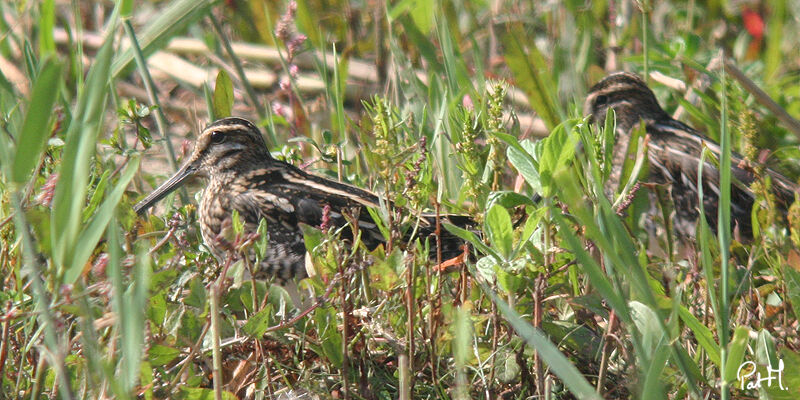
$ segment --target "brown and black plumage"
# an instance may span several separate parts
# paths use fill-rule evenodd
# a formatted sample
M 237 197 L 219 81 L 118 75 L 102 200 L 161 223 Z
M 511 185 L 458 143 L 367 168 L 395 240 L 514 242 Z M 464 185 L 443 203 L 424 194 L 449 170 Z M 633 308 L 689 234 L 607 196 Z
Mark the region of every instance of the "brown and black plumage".
M 649 137 L 648 158 L 650 166 L 649 180 L 655 183 L 670 185 L 671 195 L 675 207 L 674 228 L 680 237 L 694 237 L 696 222 L 699 215 L 698 198 L 698 170 L 703 146 L 709 148 L 718 158 L 720 153 L 719 145 L 696 130 L 674 119 L 661 108 L 655 96 L 642 79 L 634 74 L 622 72 L 613 74 L 605 78 L 591 88 L 585 104 L 585 111 L 594 123 L 603 123 L 608 107 L 614 108 L 616 119 L 616 141 L 611 180 L 614 187 L 619 185 L 621 169 L 633 129 L 642 123 Z M 751 211 L 756 197 L 748 187 L 757 177 L 740 155 L 732 153 L 731 213 L 732 223 L 743 239 L 752 238 Z M 707 161 L 703 168 L 703 185 L 705 217 L 710 226 L 716 230 L 718 214 L 719 188 L 719 171 Z M 764 173 L 770 176 L 777 205 L 785 212 L 798 192 L 797 185 L 775 171 L 765 168 Z
M 218 259 L 223 259 L 229 247 L 232 228 L 232 210 L 236 210 L 244 223 L 246 232 L 256 232 L 260 219 L 265 219 L 267 224 L 268 242 L 267 254 L 254 273 L 257 278 L 275 277 L 279 282 L 306 277 L 305 260 L 306 249 L 301 224 L 318 227 L 322 224 L 323 214 L 327 212 L 329 226 L 336 227 L 344 226 L 347 222 L 344 215 L 351 215 L 357 218 L 362 241 L 371 249 L 384 242 L 384 238 L 366 208 L 379 208 L 379 199 L 374 193 L 350 185 L 309 174 L 287 163 L 275 159 L 270 155 L 259 129 L 247 120 L 239 118 L 224 118 L 207 126 L 198 138 L 190 158 L 174 175 L 134 207 L 136 212 L 141 214 L 193 175 L 204 176 L 209 182 L 203 193 L 199 208 L 199 221 L 204 241 Z M 422 215 L 418 237 L 431 240 L 432 257 L 435 253 L 435 218 L 430 215 Z M 444 258 L 456 256 L 461 250 L 462 241 L 442 229 L 442 254 Z M 473 223 L 467 216 L 443 216 L 441 220 L 467 227 Z M 345 230 L 345 235 L 352 239 L 352 232 Z

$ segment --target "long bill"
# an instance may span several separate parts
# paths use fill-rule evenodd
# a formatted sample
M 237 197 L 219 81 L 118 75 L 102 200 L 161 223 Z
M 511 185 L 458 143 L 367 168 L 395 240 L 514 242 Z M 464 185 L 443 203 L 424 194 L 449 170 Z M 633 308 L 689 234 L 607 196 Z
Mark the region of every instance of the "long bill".
M 144 212 L 177 188 L 189 177 L 196 171 L 196 168 L 190 164 L 186 164 L 165 182 L 158 187 L 150 194 L 134 206 L 134 210 L 138 215 L 142 215 Z

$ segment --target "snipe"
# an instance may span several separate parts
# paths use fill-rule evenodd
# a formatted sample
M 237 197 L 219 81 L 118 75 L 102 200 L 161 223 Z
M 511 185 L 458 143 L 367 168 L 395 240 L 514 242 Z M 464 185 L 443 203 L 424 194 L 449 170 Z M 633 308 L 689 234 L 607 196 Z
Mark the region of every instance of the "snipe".
M 678 237 L 695 238 L 695 225 L 699 215 L 698 198 L 698 172 L 702 148 L 706 145 L 718 158 L 720 153 L 719 145 L 696 130 L 674 119 L 661 108 L 655 96 L 642 79 L 634 74 L 622 72 L 613 74 L 605 78 L 591 88 L 585 104 L 585 114 L 589 114 L 592 122 L 603 123 L 608 107 L 614 108 L 616 119 L 616 141 L 611 180 L 612 186 L 616 188 L 619 183 L 622 165 L 633 130 L 641 123 L 649 136 L 648 158 L 650 166 L 649 181 L 669 185 L 675 210 L 673 224 Z M 752 168 L 748 168 L 741 155 L 733 153 L 731 163 L 732 182 L 731 189 L 731 214 L 733 227 L 738 230 L 741 238 L 748 239 L 752 237 L 751 211 L 756 197 L 748 186 L 757 178 Z M 706 219 L 711 228 L 716 230 L 718 217 L 719 187 L 719 172 L 709 161 L 703 166 L 703 199 Z M 770 176 L 777 205 L 785 212 L 798 192 L 798 186 L 776 171 L 765 168 L 764 173 Z
M 379 208 L 379 198 L 373 193 L 354 186 L 312 175 L 284 162 L 275 159 L 270 155 L 259 129 L 247 120 L 239 118 L 224 118 L 207 126 L 198 138 L 190 158 L 175 174 L 134 207 L 137 213 L 141 214 L 179 186 L 192 175 L 207 177 L 209 183 L 203 193 L 199 208 L 199 222 L 204 241 L 218 259 L 223 259 L 230 245 L 232 226 L 232 210 L 237 210 L 247 232 L 255 232 L 262 217 L 266 220 L 269 240 L 266 256 L 253 274 L 258 279 L 274 276 L 281 283 L 306 276 L 305 261 L 306 248 L 300 224 L 320 227 L 323 219 L 324 207 L 329 206 L 327 216 L 330 226 L 339 227 L 347 223 L 344 214 L 356 210 L 361 239 L 371 249 L 385 241 L 366 208 Z M 442 229 L 441 238 L 443 258 L 456 257 L 461 251 L 462 241 Z M 432 255 L 435 255 L 435 221 L 432 215 L 422 215 L 419 237 L 424 240 L 430 236 Z M 451 215 L 441 219 L 462 226 L 472 225 L 469 217 Z

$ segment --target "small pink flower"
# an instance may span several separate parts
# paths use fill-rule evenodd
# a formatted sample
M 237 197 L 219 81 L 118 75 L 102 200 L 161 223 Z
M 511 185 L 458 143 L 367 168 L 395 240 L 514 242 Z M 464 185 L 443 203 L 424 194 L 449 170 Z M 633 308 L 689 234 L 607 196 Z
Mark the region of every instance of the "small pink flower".
M 272 110 L 274 114 L 281 116 L 285 118 L 287 117 L 287 113 L 284 106 L 281 103 L 277 102 L 273 102 L 272 105 Z
M 102 253 L 96 258 L 91 270 L 95 278 L 101 279 L 106 276 L 106 269 L 109 261 L 109 257 L 108 253 Z
M 468 110 L 470 111 L 474 111 L 474 105 L 472 100 L 470 96 L 469 95 L 465 95 L 462 99 L 462 106 Z
M 47 179 L 45 183 L 41 188 L 41 192 L 39 194 L 36 199 L 38 203 L 46 207 L 50 207 L 52 200 L 54 195 L 55 187 L 58 181 L 59 175 L 58 173 L 52 173 Z
M 291 39 L 287 45 L 288 52 L 289 54 L 289 58 L 293 58 L 296 53 L 307 39 L 306 35 L 301 34 L 297 34 L 294 38 Z
M 289 78 L 287 77 L 282 77 L 279 83 L 279 86 L 281 90 L 287 92 L 290 90 L 291 86 L 291 82 Z
M 331 213 L 331 207 L 329 204 L 325 204 L 322 211 L 322 216 L 321 221 L 320 228 L 323 232 L 327 232 L 327 231 L 331 225 L 330 215 Z

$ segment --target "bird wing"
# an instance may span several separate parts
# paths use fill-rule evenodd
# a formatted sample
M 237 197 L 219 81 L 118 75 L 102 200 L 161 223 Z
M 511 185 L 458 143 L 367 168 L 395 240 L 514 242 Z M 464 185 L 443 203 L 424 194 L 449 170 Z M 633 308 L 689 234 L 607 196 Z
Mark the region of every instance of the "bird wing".
M 673 187 L 673 198 L 677 199 L 681 196 L 695 196 L 695 198 L 677 202 L 676 207 L 692 206 L 696 208 L 698 188 L 698 171 L 703 147 L 707 147 L 716 157 L 720 156 L 721 148 L 710 139 L 693 129 L 678 121 L 670 121 L 647 124 L 647 131 L 650 136 L 649 149 L 649 158 L 651 169 L 651 175 L 658 183 L 671 183 Z M 750 213 L 755 196 L 749 187 L 756 178 L 754 171 L 748 167 L 742 156 L 736 153 L 731 153 L 732 184 L 731 189 L 731 212 L 735 221 L 749 231 Z M 709 160 L 703 166 L 703 181 L 704 203 L 709 224 L 716 226 L 716 214 L 717 204 L 720 194 L 720 176 L 718 168 Z M 766 173 L 772 178 L 773 188 L 780 207 L 785 210 L 792 201 L 797 190 L 797 186 L 777 172 L 767 169 Z M 692 211 L 682 210 L 687 213 Z
M 255 232 L 262 218 L 267 222 L 268 244 L 261 263 L 255 272 L 254 277 L 260 279 L 274 276 L 281 283 L 293 278 L 306 276 L 304 255 L 306 251 L 303 235 L 299 232 L 295 215 L 292 211 L 294 207 L 284 199 L 268 192 L 249 190 L 240 193 L 233 197 L 230 206 L 237 210 L 242 220 L 246 225 L 246 231 Z

